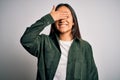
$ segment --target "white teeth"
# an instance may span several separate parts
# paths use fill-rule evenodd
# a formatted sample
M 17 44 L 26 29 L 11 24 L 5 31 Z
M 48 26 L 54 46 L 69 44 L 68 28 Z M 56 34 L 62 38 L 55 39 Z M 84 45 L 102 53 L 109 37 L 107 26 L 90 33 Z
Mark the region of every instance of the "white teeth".
M 66 24 L 59 24 L 62 25 L 68 25 Z
M 66 26 L 68 24 L 58 24 L 61 26 Z

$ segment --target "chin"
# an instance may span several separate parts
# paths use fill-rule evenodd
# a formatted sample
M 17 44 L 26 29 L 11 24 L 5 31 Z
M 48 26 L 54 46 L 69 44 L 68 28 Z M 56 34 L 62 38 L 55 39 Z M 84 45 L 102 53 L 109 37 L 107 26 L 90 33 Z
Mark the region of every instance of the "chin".
M 62 34 L 68 33 L 72 32 L 70 31 L 72 30 L 62 30 L 58 32 Z
M 57 31 L 60 33 L 65 33 L 67 31 L 59 30 Z

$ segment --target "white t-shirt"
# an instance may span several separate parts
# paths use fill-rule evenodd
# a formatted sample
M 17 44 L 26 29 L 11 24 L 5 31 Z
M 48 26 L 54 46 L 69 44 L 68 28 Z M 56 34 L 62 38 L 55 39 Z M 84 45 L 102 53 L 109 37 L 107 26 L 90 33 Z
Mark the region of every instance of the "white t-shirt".
M 61 55 L 60 59 L 56 72 L 53 80 L 66 80 L 66 70 L 67 66 L 68 52 L 70 47 L 73 41 L 74 40 L 69 41 L 65 41 L 59 40 L 60 47 L 61 51 Z

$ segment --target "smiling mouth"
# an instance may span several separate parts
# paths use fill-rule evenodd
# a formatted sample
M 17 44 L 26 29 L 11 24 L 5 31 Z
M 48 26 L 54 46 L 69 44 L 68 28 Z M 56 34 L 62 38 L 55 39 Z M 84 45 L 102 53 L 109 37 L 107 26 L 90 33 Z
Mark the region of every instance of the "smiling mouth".
M 59 26 L 67 26 L 69 24 L 59 24 Z
M 69 24 L 66 22 L 64 23 L 60 23 L 57 25 L 62 26 L 67 26 Z

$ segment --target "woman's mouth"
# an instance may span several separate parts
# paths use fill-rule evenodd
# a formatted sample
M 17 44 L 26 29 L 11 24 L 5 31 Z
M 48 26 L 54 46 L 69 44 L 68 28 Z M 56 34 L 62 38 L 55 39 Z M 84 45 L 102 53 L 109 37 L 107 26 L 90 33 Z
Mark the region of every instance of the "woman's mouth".
M 61 28 L 62 27 L 68 26 L 68 23 L 64 22 L 66 23 L 60 23 L 58 24 Z

